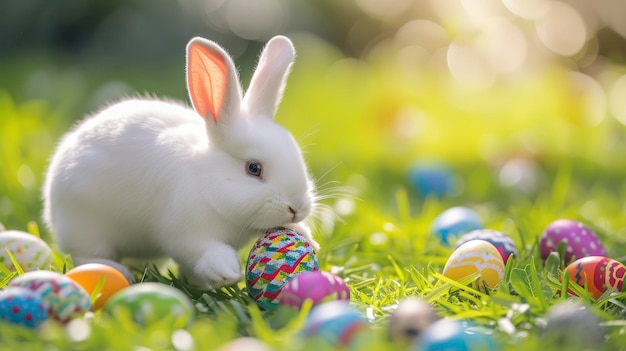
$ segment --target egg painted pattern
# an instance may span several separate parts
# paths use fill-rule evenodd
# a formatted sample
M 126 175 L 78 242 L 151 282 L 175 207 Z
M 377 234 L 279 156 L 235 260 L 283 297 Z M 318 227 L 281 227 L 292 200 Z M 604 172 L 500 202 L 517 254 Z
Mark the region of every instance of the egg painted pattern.
M 90 297 L 84 289 L 71 279 L 60 273 L 49 271 L 33 271 L 16 278 L 10 282 L 9 286 L 19 286 L 27 288 L 33 291 L 39 295 L 48 309 L 49 316 L 54 319 L 63 323 L 67 323 L 72 319 L 86 312 L 90 309 L 91 305 Z
M 48 319 L 47 309 L 43 302 L 41 297 L 34 292 L 26 288 L 18 287 L 8 287 L 0 291 L 0 319 L 10 323 L 22 325 L 33 328 L 37 327 L 44 321 Z
M 40 238 L 29 233 L 13 230 L 9 231 L 0 232 L 0 247 L 3 247 L 0 251 L 0 263 L 4 264 L 9 270 L 15 270 L 12 262 L 5 249 L 9 250 L 22 269 L 27 272 L 42 269 L 47 269 L 52 263 L 52 251 L 46 242 Z
M 587 283 L 589 291 L 596 300 L 609 288 L 613 289 L 619 292 L 623 291 L 624 285 L 624 280 L 626 273 L 626 267 L 620 262 L 606 257 L 598 256 L 589 256 L 575 261 L 566 268 L 569 272 L 570 279 L 579 285 L 584 287 L 585 283 Z
M 504 278 L 504 272 L 505 266 L 499 251 L 489 242 L 482 240 L 472 240 L 463 244 L 452 253 L 447 262 L 443 270 L 443 275 L 456 281 L 474 273 L 479 273 L 480 277 L 477 282 L 478 288 L 482 290 L 483 286 L 483 282 L 490 288 L 495 288 Z
M 551 252 L 557 251 L 559 245 L 562 241 L 566 243 L 566 247 L 564 255 L 565 262 L 568 263 L 579 258 L 590 256 L 607 256 L 607 253 L 599 239 L 593 231 L 580 222 L 568 219 L 560 219 L 551 223 L 546 229 L 541 238 L 540 245 L 541 256 L 545 260 Z
M 286 283 L 298 273 L 310 271 L 319 271 L 319 266 L 316 254 L 307 239 L 300 234 L 290 229 L 280 227 L 269 231 L 261 238 L 255 244 L 252 248 L 246 264 L 246 284 L 248 293 L 257 303 L 260 307 L 271 310 L 278 306 L 278 297 Z
M 492 244 L 500 253 L 505 264 L 506 264 L 511 255 L 517 255 L 517 249 L 512 239 L 506 235 L 495 230 L 487 229 L 476 229 L 462 236 L 456 244 L 456 248 L 471 240 L 484 240 Z

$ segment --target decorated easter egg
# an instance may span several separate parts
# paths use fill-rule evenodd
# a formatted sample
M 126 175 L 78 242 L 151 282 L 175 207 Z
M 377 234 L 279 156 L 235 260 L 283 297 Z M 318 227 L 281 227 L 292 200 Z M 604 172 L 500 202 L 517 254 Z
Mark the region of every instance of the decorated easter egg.
M 515 244 L 509 236 L 497 231 L 489 229 L 477 229 L 463 235 L 456 243 L 456 248 L 471 240 L 484 240 L 494 245 L 499 252 L 505 264 L 506 264 L 511 255 L 517 255 L 517 249 Z
M 544 327 L 538 330 L 541 341 L 550 345 L 559 345 L 559 349 L 564 350 L 594 350 L 601 349 L 605 342 L 605 333 L 604 329 L 601 325 L 601 319 L 587 306 L 580 302 L 563 301 L 551 307 L 546 316 L 546 322 Z
M 566 244 L 564 256 L 565 262 L 568 263 L 579 258 L 590 256 L 607 256 L 607 252 L 594 232 L 583 224 L 574 220 L 566 219 L 560 219 L 551 223 L 545 230 L 541 237 L 540 244 L 540 250 L 541 256 L 545 261 L 551 252 L 557 251 L 559 245 L 562 241 Z
M 171 286 L 159 283 L 148 282 L 133 285 L 127 288 L 121 290 L 115 294 L 108 300 L 103 309 L 104 312 L 116 318 L 122 318 L 129 316 L 138 324 L 145 326 L 162 321 L 167 321 L 167 323 L 175 328 L 181 328 L 187 326 L 195 318 L 195 310 L 189 298 L 181 291 Z
M 416 337 L 420 335 L 424 330 L 439 319 L 439 317 L 427 302 L 418 298 L 411 297 L 403 299 L 397 306 L 397 308 L 390 314 L 388 329 L 388 335 L 391 340 L 400 342 L 406 345 L 411 344 L 415 341 Z
M 74 318 L 81 316 L 90 309 L 91 305 L 90 296 L 83 288 L 70 278 L 58 272 L 46 271 L 32 271 L 24 274 L 12 280 L 8 285 L 27 288 L 35 292 L 41 297 L 49 315 L 53 319 L 65 323 Z
M 444 350 L 467 351 L 492 351 L 499 350 L 498 345 L 489 335 L 466 328 L 463 323 L 455 320 L 443 319 L 434 323 L 420 334 L 413 350 L 418 351 L 435 351 Z
M 329 272 L 315 271 L 299 273 L 289 281 L 283 289 L 279 297 L 279 304 L 300 308 L 306 299 L 312 299 L 313 306 L 327 301 L 338 300 L 350 300 L 350 290 L 343 280 L 339 277 Z
M 431 231 L 440 237 L 442 243 L 448 245 L 451 238 L 467 233 L 473 230 L 484 228 L 481 220 L 476 212 L 469 208 L 461 206 L 456 206 L 446 210 L 436 217 L 431 227 Z
M 100 287 L 98 296 L 93 305 L 93 309 L 99 309 L 103 307 L 111 296 L 122 289 L 129 287 L 129 283 L 122 273 L 110 266 L 98 263 L 90 263 L 82 265 L 78 265 L 64 274 L 75 281 L 92 296 L 96 288 Z
M 474 273 L 479 273 L 479 277 L 475 284 L 479 290 L 484 290 L 484 285 L 493 289 L 504 279 L 504 272 L 505 266 L 499 251 L 489 242 L 482 240 L 472 240 L 463 244 L 456 249 L 454 251 L 448 259 L 443 270 L 443 275 L 452 279 L 458 280 Z
M 368 329 L 369 324 L 360 313 L 350 307 L 348 301 L 342 300 L 337 300 L 323 303 L 314 307 L 311 311 L 306 321 L 304 329 L 304 335 L 311 337 L 319 337 L 334 345 L 341 345 L 346 346 L 352 343 L 360 334 Z
M 37 327 L 43 322 L 48 319 L 48 314 L 47 309 L 40 296 L 32 290 L 22 287 L 8 287 L 0 291 L 0 320 L 14 324 L 17 324 L 33 328 Z
M 443 162 L 423 160 L 416 163 L 410 168 L 407 175 L 410 184 L 415 191 L 420 195 L 424 197 L 434 196 L 435 197 L 443 197 L 452 194 L 455 190 L 455 186 L 454 175 L 450 168 Z
M 626 273 L 626 267 L 620 262 L 606 257 L 598 256 L 587 256 L 579 259 L 568 265 L 565 271 L 569 271 L 570 280 L 583 287 L 587 284 L 589 292 L 597 300 L 607 289 L 611 289 L 620 292 L 624 291 L 624 280 Z
M 320 270 L 316 254 L 309 242 L 303 235 L 291 229 L 280 227 L 269 231 L 254 244 L 247 259 L 246 270 L 246 284 L 248 293 L 257 303 L 261 307 L 268 310 L 278 307 L 278 299 L 282 290 L 289 280 L 300 273 Z
M 10 269 L 15 270 L 9 256 L 4 248 L 10 251 L 23 270 L 27 272 L 42 269 L 48 269 L 52 262 L 52 251 L 45 241 L 38 237 L 29 233 L 13 230 L 0 232 L 0 246 L 3 250 L 0 250 L 0 262 Z

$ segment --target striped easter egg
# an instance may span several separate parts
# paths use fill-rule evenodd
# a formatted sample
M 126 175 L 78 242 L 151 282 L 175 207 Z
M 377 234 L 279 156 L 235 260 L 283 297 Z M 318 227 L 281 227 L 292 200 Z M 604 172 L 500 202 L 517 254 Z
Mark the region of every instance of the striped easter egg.
M 270 230 L 254 244 L 247 259 L 246 270 L 246 284 L 248 293 L 262 309 L 271 310 L 278 306 L 278 298 L 283 288 L 289 280 L 299 273 L 311 271 L 319 271 L 319 266 L 316 254 L 306 237 L 291 229 L 281 227 Z
M 35 292 L 41 297 L 44 304 L 47 307 L 50 317 L 63 323 L 67 323 L 72 319 L 80 316 L 89 310 L 91 306 L 90 296 L 81 286 L 70 278 L 60 273 L 51 271 L 32 271 L 24 274 L 12 280 L 8 286 L 17 286 L 27 288 Z
M 452 253 L 443 269 L 443 275 L 454 280 L 458 280 L 468 276 L 474 273 L 478 273 L 479 277 L 476 283 L 476 287 L 481 290 L 486 286 L 492 289 L 496 287 L 504 278 L 504 273 L 505 267 L 504 262 L 499 252 L 493 244 L 483 240 L 472 240 L 463 244 Z

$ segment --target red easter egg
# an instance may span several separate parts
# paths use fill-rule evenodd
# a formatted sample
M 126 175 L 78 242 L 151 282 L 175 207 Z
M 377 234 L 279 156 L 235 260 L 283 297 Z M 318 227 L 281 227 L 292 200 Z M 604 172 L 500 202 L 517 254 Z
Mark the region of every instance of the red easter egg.
M 564 270 L 569 273 L 570 280 L 584 287 L 586 282 L 589 291 L 594 299 L 598 299 L 603 293 L 609 289 L 613 289 L 619 292 L 623 291 L 624 285 L 624 280 L 626 273 L 626 267 L 618 261 L 602 256 L 589 256 L 577 260 L 573 262 Z M 574 294 L 571 290 L 570 293 Z

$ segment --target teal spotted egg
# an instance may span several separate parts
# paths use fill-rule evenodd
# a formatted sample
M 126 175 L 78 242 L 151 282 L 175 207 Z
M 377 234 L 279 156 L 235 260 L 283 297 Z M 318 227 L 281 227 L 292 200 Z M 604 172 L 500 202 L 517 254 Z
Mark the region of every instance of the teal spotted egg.
M 55 320 L 66 323 L 73 319 L 81 316 L 86 312 L 90 310 L 91 304 L 90 296 L 80 285 L 70 278 L 60 273 L 51 271 L 32 271 L 24 274 L 12 280 L 8 285 L 14 287 L 23 287 L 32 290 L 41 297 L 50 317 Z
M 104 312 L 116 318 L 124 318 L 129 315 L 136 323 L 144 326 L 164 321 L 175 328 L 181 328 L 189 325 L 195 316 L 195 309 L 190 300 L 184 293 L 174 287 L 163 284 L 150 282 L 133 285 L 114 294 L 108 301 L 104 307 Z
M 306 237 L 296 231 L 282 227 L 269 230 L 255 243 L 248 257 L 246 267 L 246 284 L 248 293 L 257 303 L 262 308 L 268 310 L 274 309 L 278 306 L 279 296 L 282 290 L 293 277 L 300 273 L 312 271 L 319 271 L 319 266 L 316 254 Z
M 13 230 L 0 232 L 0 259 L 0 263 L 4 264 L 9 270 L 16 270 L 6 250 L 8 249 L 25 272 L 41 269 L 48 269 L 52 262 L 52 251 L 46 242 L 40 238 L 29 233 Z

